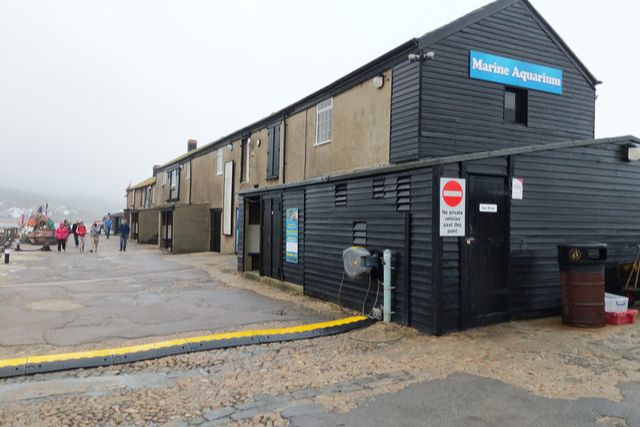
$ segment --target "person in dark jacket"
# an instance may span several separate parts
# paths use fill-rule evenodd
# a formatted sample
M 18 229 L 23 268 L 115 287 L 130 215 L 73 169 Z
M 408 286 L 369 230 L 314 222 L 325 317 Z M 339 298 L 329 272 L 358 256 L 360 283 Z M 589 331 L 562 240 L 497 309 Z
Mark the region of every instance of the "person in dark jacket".
M 79 246 L 79 240 L 77 230 L 79 223 L 79 221 L 77 220 L 72 224 L 71 228 L 71 232 L 73 235 L 76 248 Z
M 128 225 L 126 220 L 123 220 L 119 227 L 118 226 L 118 231 L 120 235 L 120 251 L 126 251 L 127 242 L 130 229 L 129 225 Z

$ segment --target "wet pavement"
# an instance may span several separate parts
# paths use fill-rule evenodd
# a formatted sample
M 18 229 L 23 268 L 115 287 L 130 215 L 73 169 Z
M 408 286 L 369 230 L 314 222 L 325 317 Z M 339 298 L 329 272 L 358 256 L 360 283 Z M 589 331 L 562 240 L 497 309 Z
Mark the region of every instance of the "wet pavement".
M 143 425 L 162 426 L 264 425 L 339 426 L 400 425 L 415 426 L 563 426 L 627 427 L 640 425 L 640 323 L 587 330 L 567 327 L 557 318 L 510 322 L 439 337 L 424 336 L 411 329 L 379 323 L 350 333 L 314 339 L 198 352 L 121 365 L 33 375 L 0 380 L 0 425 L 23 426 Z M 334 305 L 242 278 L 234 272 L 234 258 L 206 253 L 170 256 L 147 246 L 135 246 L 126 254 L 106 250 L 93 259 L 90 254 L 25 254 L 35 260 L 57 263 L 47 274 L 25 268 L 16 257 L 13 264 L 0 270 L 0 337 L 24 343 L 1 347 L 5 354 L 32 348 L 52 349 L 156 340 L 154 333 L 169 334 L 189 324 L 205 330 L 260 327 L 347 316 Z M 31 315 L 38 330 L 51 332 L 22 336 L 5 325 L 5 309 L 22 316 L 22 323 L 11 326 L 28 328 Z M 95 318 L 103 319 L 104 327 L 88 324 Z M 97 270 L 110 275 L 108 280 L 94 275 Z
M 47 352 L 55 352 L 60 349 L 100 347 L 122 343 L 147 342 L 156 337 L 170 337 L 260 327 L 276 322 L 284 325 L 315 322 L 327 320 L 329 316 L 289 303 L 284 303 L 249 290 L 230 286 L 221 277 L 224 273 L 213 276 L 202 270 L 175 262 L 172 256 L 150 246 L 131 244 L 127 252 L 119 252 L 117 248 L 118 238 L 106 240 L 102 235 L 98 253 L 80 252 L 76 247 L 68 247 L 67 252 L 14 252 L 9 266 L 0 267 L 0 357 Z M 218 256 L 218 262 L 232 262 L 233 258 Z M 225 278 L 234 272 L 227 271 Z

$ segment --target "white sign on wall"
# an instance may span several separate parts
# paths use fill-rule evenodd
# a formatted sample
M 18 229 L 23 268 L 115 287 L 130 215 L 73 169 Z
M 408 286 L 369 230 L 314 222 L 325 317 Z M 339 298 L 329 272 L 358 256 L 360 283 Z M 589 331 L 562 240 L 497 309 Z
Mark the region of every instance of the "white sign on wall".
M 465 235 L 466 184 L 464 179 L 450 178 L 440 178 L 440 237 L 459 237 Z
M 524 182 L 523 178 L 512 178 L 512 199 L 517 200 L 523 200 Z
M 232 234 L 232 223 L 233 201 L 233 160 L 224 164 L 224 186 L 223 209 L 223 234 L 228 236 Z
M 479 211 L 482 213 L 497 213 L 497 204 L 490 204 L 480 203 L 479 206 Z

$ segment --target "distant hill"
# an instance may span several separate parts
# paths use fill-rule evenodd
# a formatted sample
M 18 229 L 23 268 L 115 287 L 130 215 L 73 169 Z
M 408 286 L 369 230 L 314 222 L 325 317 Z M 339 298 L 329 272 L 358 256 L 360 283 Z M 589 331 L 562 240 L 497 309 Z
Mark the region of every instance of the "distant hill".
M 124 198 L 121 202 L 102 200 L 96 197 L 70 196 L 47 194 L 38 194 L 20 190 L 0 188 L 0 226 L 15 226 L 23 213 L 27 217 L 31 211 L 36 211 L 40 205 L 45 209 L 48 202 L 48 215 L 56 222 L 66 219 L 73 221 L 79 219 L 90 221 L 101 218 L 108 212 L 116 212 L 122 210 L 124 206 Z

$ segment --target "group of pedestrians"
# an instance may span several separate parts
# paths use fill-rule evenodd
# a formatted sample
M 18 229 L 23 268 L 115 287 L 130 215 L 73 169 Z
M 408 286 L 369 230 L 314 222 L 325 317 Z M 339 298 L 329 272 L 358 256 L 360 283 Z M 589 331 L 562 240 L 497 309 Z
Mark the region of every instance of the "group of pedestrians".
M 55 231 L 55 235 L 57 242 L 57 248 L 58 252 L 66 252 L 67 242 L 70 236 L 73 235 L 75 247 L 80 249 L 80 253 L 85 251 L 85 237 L 87 233 L 87 229 L 83 221 L 76 221 L 71 225 L 68 220 L 64 220 Z M 89 230 L 89 234 L 91 239 L 91 246 L 90 253 L 97 253 L 99 243 L 101 228 L 97 221 L 94 221 Z M 126 251 L 127 242 L 130 229 L 126 221 L 127 220 L 123 220 L 118 229 L 120 236 L 120 251 Z M 102 223 L 105 229 L 106 238 L 109 239 L 112 223 L 111 218 Z

